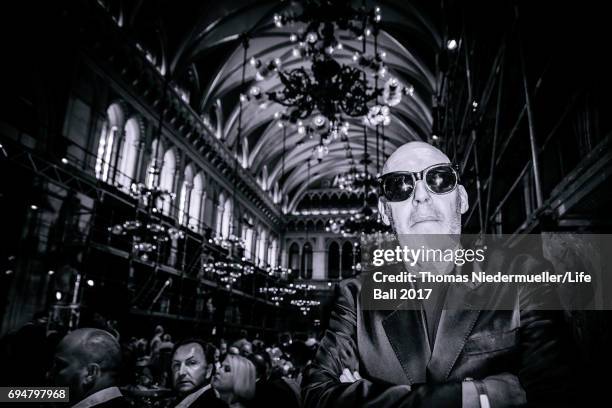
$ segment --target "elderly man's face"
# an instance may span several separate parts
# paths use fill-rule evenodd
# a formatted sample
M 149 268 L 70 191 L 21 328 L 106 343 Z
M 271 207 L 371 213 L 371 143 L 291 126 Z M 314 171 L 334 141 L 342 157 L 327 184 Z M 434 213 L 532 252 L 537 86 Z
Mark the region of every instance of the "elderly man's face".
M 408 199 L 398 202 L 390 202 L 383 198 L 379 201 L 379 209 L 386 224 L 391 225 L 397 235 L 408 234 L 459 234 L 461 230 L 461 215 L 467 211 L 467 195 L 463 186 L 459 185 L 451 192 L 444 194 L 436 194 L 429 191 L 423 180 L 418 180 L 412 194 Z M 413 172 L 420 171 L 435 164 L 449 163 L 449 159 L 441 151 L 425 143 L 410 143 L 399 148 L 388 160 L 385 166 L 384 174 L 399 171 L 406 171 Z
M 206 361 L 203 349 L 198 343 L 190 343 L 179 347 L 174 354 L 171 367 L 172 371 L 174 387 L 176 391 L 182 394 L 188 394 L 198 389 L 206 384 L 211 369 Z

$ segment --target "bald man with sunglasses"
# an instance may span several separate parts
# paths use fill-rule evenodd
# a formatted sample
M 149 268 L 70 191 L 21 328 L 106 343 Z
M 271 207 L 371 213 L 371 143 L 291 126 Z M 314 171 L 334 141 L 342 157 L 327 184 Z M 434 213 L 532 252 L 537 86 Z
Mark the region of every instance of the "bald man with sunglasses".
M 551 407 L 573 406 L 566 336 L 560 313 L 535 310 L 539 295 L 517 299 L 513 310 L 444 310 L 447 296 L 469 297 L 473 288 L 466 285 L 448 286 L 435 302 L 424 302 L 418 310 L 368 310 L 359 299 L 364 279 L 363 275 L 341 282 L 336 289 L 336 298 L 328 329 L 320 345 L 313 363 L 305 371 L 301 390 L 305 407 L 453 407 L 474 408 L 534 406 Z M 401 244 L 403 237 L 414 237 L 422 234 L 461 235 L 461 216 L 469 209 L 467 192 L 460 183 L 458 172 L 444 153 L 427 143 L 411 142 L 400 147 L 388 158 L 378 182 L 380 187 L 379 210 L 385 224 L 390 225 Z M 499 256 L 488 264 L 493 268 L 534 268 L 538 261 L 530 258 L 508 259 Z M 453 263 L 442 267 L 438 273 L 456 273 Z

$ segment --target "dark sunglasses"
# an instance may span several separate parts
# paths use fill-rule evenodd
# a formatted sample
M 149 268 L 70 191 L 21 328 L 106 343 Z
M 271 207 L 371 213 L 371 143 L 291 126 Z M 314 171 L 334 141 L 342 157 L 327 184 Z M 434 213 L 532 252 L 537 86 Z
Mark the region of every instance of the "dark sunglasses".
M 413 193 L 418 180 L 423 180 L 428 190 L 433 193 L 438 194 L 445 194 L 454 190 L 459 182 L 459 175 L 456 167 L 450 163 L 434 164 L 426 168 L 419 172 L 413 172 L 403 171 L 387 173 L 378 178 L 381 195 L 391 202 L 398 202 L 406 200 L 411 197 Z

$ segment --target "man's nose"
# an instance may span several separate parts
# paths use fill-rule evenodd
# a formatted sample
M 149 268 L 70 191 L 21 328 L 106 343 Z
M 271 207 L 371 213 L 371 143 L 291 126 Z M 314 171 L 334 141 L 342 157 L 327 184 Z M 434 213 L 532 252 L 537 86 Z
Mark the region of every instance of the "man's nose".
M 431 197 L 430 193 L 425 184 L 423 180 L 416 181 L 413 199 L 413 204 L 417 205 L 418 204 L 423 204 L 431 202 Z
M 187 374 L 187 368 L 185 364 L 181 364 L 180 368 L 179 369 L 178 374 L 179 378 L 182 378 L 186 376 Z

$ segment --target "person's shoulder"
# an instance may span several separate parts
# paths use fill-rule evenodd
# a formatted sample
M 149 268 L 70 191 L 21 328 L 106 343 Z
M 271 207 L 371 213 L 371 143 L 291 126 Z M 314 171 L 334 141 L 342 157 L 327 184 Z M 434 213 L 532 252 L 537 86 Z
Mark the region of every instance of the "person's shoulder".
M 337 294 L 345 296 L 350 296 L 356 299 L 359 294 L 365 280 L 365 274 L 361 274 L 352 278 L 345 279 L 340 281 L 336 284 L 336 290 Z

